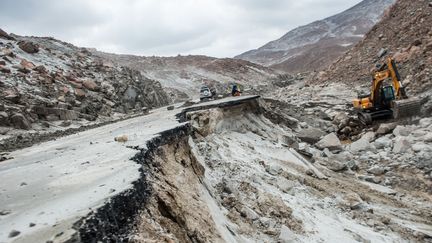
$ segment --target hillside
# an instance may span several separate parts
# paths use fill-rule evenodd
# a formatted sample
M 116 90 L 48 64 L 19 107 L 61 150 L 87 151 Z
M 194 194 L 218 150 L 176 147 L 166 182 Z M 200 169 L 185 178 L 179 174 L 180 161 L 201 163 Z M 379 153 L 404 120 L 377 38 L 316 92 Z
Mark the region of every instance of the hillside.
M 419 0 L 412 1 L 408 0 L 398 0 L 396 4 L 391 8 L 388 14 L 366 35 L 365 39 L 331 65 L 326 71 L 321 73 L 315 77 L 315 82 L 342 82 L 350 84 L 369 84 L 370 80 L 370 70 L 377 64 L 383 63 L 387 57 L 394 57 L 398 65 L 402 77 L 409 93 L 413 94 L 426 92 L 430 92 L 432 85 L 431 67 L 432 63 L 432 5 L 429 1 Z
M 349 9 L 337 15 L 299 27 L 289 32 L 279 39 L 271 42 L 255 50 L 251 50 L 236 57 L 237 58 L 250 61 L 277 69 L 293 73 L 307 71 L 319 70 L 329 64 L 361 40 L 366 33 L 379 21 L 385 9 L 395 1 L 393 0 L 365 0 Z
M 102 117 L 108 118 L 118 114 L 123 114 L 146 107 L 157 107 L 169 104 L 169 99 L 159 83 L 142 76 L 139 72 L 126 68 L 107 64 L 84 48 L 79 48 L 67 43 L 51 38 L 25 37 L 8 34 L 0 29 L 0 122 L 1 134 L 6 134 L 10 127 L 28 130 L 36 129 L 42 131 L 50 127 L 68 127 L 81 120 L 94 121 Z
M 95 52 L 95 54 L 111 61 L 116 64 L 138 70 L 145 76 L 160 82 L 172 96 L 174 100 L 183 100 L 189 97 L 199 97 L 199 87 L 204 83 L 215 86 L 219 92 L 225 92 L 231 83 L 240 83 L 246 88 L 252 88 L 256 90 L 268 84 L 270 80 L 276 77 L 278 73 L 266 67 L 246 61 L 226 58 L 222 59 L 204 56 L 187 56 L 165 57 L 145 57 L 129 55 L 120 55 Z

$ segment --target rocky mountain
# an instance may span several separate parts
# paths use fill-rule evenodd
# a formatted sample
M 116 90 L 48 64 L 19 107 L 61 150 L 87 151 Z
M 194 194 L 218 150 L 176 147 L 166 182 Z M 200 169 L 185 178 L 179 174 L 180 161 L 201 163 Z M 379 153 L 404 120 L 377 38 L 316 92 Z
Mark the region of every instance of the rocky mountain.
M 363 84 L 369 86 L 371 77 L 370 74 L 375 65 L 384 63 L 387 57 L 393 57 L 397 63 L 403 82 L 407 87 L 408 95 L 418 94 L 423 93 L 432 95 L 432 12 L 432 2 L 425 0 L 398 0 L 396 3 L 378 24 L 366 35 L 365 39 L 358 44 L 335 62 L 324 72 L 319 73 L 314 79 L 315 82 L 342 82 L 350 84 Z M 432 108 L 428 113 L 432 113 Z
M 169 104 L 169 98 L 159 83 L 143 76 L 138 72 L 128 68 L 105 63 L 102 59 L 94 55 L 86 49 L 76 47 L 70 44 L 51 38 L 27 37 L 11 35 L 0 29 L 0 127 L 12 127 L 29 130 L 33 128 L 42 129 L 54 124 L 65 126 L 70 126 L 71 121 L 82 120 L 94 121 L 99 117 L 111 117 L 116 113 L 123 114 L 146 107 L 157 107 Z M 6 129 L 1 129 L 3 134 Z
M 215 87 L 219 93 L 225 93 L 230 83 L 238 83 L 244 86 L 245 89 L 251 89 L 258 90 L 268 85 L 271 81 L 278 77 L 278 73 L 269 68 L 243 60 L 233 59 L 227 58 L 221 59 L 205 56 L 195 56 L 157 57 L 145 57 L 129 55 L 121 55 L 93 52 L 97 55 L 118 65 L 129 67 L 133 69 L 138 70 L 145 76 L 155 80 L 159 81 L 171 96 L 174 101 L 177 101 L 199 96 L 199 89 L 202 84 L 206 84 Z
M 366 33 L 380 20 L 383 13 L 395 0 L 364 0 L 353 7 L 337 15 L 299 27 L 289 32 L 279 39 L 271 42 L 255 50 L 251 50 L 236 57 L 245 60 L 293 73 L 307 71 L 319 70 L 325 67 L 361 40 Z

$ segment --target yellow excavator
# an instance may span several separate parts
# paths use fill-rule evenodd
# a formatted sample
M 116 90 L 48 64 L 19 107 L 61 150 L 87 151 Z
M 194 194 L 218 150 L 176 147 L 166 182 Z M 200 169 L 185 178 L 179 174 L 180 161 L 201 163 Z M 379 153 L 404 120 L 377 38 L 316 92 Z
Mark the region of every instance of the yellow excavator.
M 386 63 L 377 68 L 374 72 L 371 90 L 371 93 L 366 95 L 361 95 L 356 99 L 353 100 L 354 109 L 357 110 L 360 122 L 366 125 L 370 125 L 373 121 L 381 119 L 396 119 L 416 115 L 420 113 L 421 103 L 420 99 L 414 98 L 408 98 L 406 94 L 405 89 L 402 85 L 400 75 L 397 69 L 395 61 L 391 58 L 388 58 Z M 386 83 L 387 78 L 392 80 L 391 84 Z

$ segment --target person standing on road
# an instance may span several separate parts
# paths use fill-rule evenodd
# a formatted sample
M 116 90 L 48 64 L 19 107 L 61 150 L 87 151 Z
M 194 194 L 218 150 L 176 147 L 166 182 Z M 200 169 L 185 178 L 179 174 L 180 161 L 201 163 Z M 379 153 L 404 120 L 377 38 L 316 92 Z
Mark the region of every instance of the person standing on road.
M 232 90 L 232 96 L 238 96 L 239 92 L 238 87 L 236 84 L 234 84 Z

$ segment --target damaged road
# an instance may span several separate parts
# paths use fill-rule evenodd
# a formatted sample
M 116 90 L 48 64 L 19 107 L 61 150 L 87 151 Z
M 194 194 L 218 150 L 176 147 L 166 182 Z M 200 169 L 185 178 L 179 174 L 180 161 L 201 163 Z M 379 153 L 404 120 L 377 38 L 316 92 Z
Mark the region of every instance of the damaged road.
M 331 125 L 338 110 L 319 113 L 324 108 L 315 104 L 296 110 L 297 116 L 282 111 L 274 115 L 275 103 L 251 95 L 214 101 L 175 110 L 158 109 L 149 115 L 113 124 L 12 153 L 14 159 L 0 163 L 0 176 L 7 181 L 1 185 L 0 207 L 0 241 L 28 242 L 29 240 L 62 242 L 89 241 L 175 242 L 413 242 L 429 242 L 432 238 L 430 183 L 420 175 L 409 182 L 420 184 L 419 191 L 410 192 L 404 179 L 392 185 L 365 179 L 365 173 L 375 173 L 377 178 L 384 178 L 390 167 L 385 160 L 386 167 L 380 172 L 378 167 L 371 171 L 368 159 L 363 163 L 358 153 L 353 151 L 351 141 L 342 141 L 334 134 L 338 125 Z M 392 171 L 394 177 L 412 175 L 412 170 L 399 168 Z M 315 129 L 308 143 L 302 134 L 305 129 Z M 127 135 L 128 139 L 125 143 L 114 142 L 114 137 Z M 323 124 L 329 125 L 324 132 L 318 128 Z M 343 104 L 337 104 L 337 109 L 343 110 Z M 296 105 L 290 105 L 290 110 L 295 110 Z M 376 139 L 369 137 L 371 143 Z M 331 100 L 322 104 L 331 104 Z
M 172 131 L 187 126 L 185 122 L 179 123 L 176 116 L 181 110 L 167 111 L 165 107 L 153 111 L 150 115 L 129 119 L 48 142 L 33 147 L 17 150 L 7 155 L 12 159 L 0 162 L 0 177 L 2 181 L 0 188 L 0 242 L 7 242 L 11 241 L 22 242 L 36 241 L 43 242 L 50 240 L 56 242 L 63 242 L 68 240 L 80 241 L 81 237 L 76 228 L 76 223 L 87 217 L 91 212 L 96 211 L 117 196 L 133 188 L 133 183 L 143 176 L 140 171 L 141 165 L 131 160 L 137 154 L 137 150 L 148 150 L 147 145 L 151 144 L 166 131 Z M 114 137 L 126 135 L 128 139 L 123 143 L 115 142 Z M 232 99 L 220 100 L 219 103 L 231 102 Z M 251 97 L 241 97 L 246 99 Z

